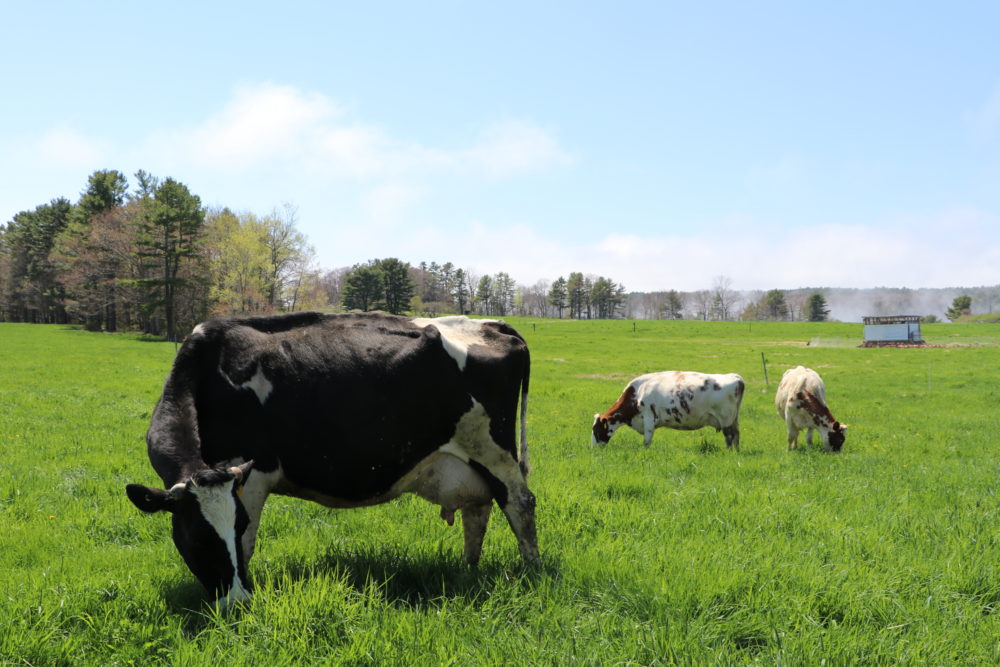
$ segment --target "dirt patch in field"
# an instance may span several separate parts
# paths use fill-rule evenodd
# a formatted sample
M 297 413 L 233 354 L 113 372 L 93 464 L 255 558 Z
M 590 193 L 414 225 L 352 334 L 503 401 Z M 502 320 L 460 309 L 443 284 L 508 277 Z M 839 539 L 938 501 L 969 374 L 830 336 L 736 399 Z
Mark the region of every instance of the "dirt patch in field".
M 623 380 L 631 377 L 622 373 L 611 373 L 609 374 L 582 374 L 572 376 L 578 379 L 616 380 Z

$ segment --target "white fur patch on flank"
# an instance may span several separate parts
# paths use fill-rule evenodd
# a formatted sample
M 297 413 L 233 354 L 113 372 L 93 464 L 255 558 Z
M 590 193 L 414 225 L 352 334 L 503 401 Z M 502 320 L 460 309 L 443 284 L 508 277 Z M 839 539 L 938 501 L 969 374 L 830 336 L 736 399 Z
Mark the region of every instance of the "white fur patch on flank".
M 273 385 L 264 374 L 261 365 L 258 363 L 256 372 L 252 378 L 246 382 L 242 383 L 241 387 L 251 389 L 257 395 L 259 402 L 263 405 L 273 390 Z
M 495 320 L 471 320 L 464 316 L 448 316 L 439 318 L 414 318 L 413 323 L 422 328 L 433 324 L 440 332 L 445 351 L 457 362 L 459 369 L 464 371 L 467 361 L 469 344 L 484 344 L 485 340 L 482 333 L 482 324 L 489 322 L 499 322 Z

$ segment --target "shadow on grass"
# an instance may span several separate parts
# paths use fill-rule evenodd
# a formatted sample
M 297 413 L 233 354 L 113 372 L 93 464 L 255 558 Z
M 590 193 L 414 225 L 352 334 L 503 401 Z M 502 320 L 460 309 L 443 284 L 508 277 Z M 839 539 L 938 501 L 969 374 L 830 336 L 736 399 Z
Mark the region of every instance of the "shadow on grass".
M 559 563 L 550 561 L 537 565 L 526 564 L 519 559 L 508 562 L 485 560 L 474 568 L 467 565 L 463 559 L 423 553 L 416 554 L 401 552 L 389 545 L 342 552 L 331 548 L 315 559 L 301 560 L 284 559 L 270 562 L 266 571 L 256 570 L 253 582 L 256 591 L 273 584 L 281 585 L 333 575 L 360 594 L 376 592 L 388 604 L 414 609 L 436 609 L 445 607 L 450 600 L 463 600 L 473 606 L 483 603 L 499 588 L 531 591 L 541 579 L 557 579 L 560 575 Z M 192 576 L 189 580 L 171 583 L 164 589 L 163 596 L 169 612 L 181 616 L 184 630 L 190 637 L 196 635 L 213 622 L 213 600 Z M 239 614 L 240 604 L 230 610 Z
M 110 332 L 102 330 L 88 330 L 84 325 L 78 324 L 66 324 L 61 326 L 61 330 L 66 331 L 92 333 L 98 334 L 117 335 L 127 337 L 136 342 L 153 343 L 167 343 L 166 337 L 144 333 L 140 333 L 133 331 L 122 331 Z M 176 342 L 179 345 L 181 341 Z
M 389 545 L 362 550 L 342 551 L 331 548 L 313 563 L 286 563 L 276 575 L 288 577 L 292 581 L 308 579 L 319 573 L 336 573 L 348 585 L 359 592 L 365 592 L 374 587 L 378 588 L 382 597 L 390 604 L 402 605 L 413 608 L 438 608 L 451 599 L 463 599 L 475 604 L 487 599 L 496 588 L 513 586 L 530 590 L 540 578 L 558 577 L 558 569 L 554 563 L 528 565 L 519 559 L 508 562 L 490 559 L 482 562 L 478 567 L 470 567 L 460 558 L 424 553 L 413 554 L 400 551 Z

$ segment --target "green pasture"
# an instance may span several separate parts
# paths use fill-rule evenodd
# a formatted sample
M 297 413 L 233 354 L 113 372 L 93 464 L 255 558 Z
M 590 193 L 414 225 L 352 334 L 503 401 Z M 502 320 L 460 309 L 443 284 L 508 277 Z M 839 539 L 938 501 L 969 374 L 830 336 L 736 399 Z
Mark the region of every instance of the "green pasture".
M 266 508 L 251 572 L 257 588 L 251 604 L 221 614 L 212 608 L 170 542 L 167 517 L 141 515 L 124 497 L 126 482 L 158 483 L 146 457 L 143 435 L 174 353 L 174 344 L 54 326 L 0 324 L 0 664 L 183 664 L 522 665 L 773 664 L 1000 664 L 1000 325 L 925 324 L 926 349 L 860 349 L 860 324 L 511 320 L 528 341 L 533 355 L 528 428 L 543 566 L 522 567 L 514 539 L 500 511 L 495 509 L 478 571 L 463 565 L 461 527 L 447 527 L 434 506 L 413 497 L 370 509 L 334 511 L 303 501 L 273 497 Z M 742 452 L 727 451 L 721 433 L 658 431 L 647 450 L 640 435 L 623 428 L 605 449 L 589 445 L 592 415 L 609 407 L 628 380 L 641 373 L 668 369 L 742 373 L 748 385 L 741 415 Z M 815 448 L 789 452 L 772 397 L 782 370 L 802 363 L 825 378 L 830 409 L 849 429 L 843 453 L 832 455 Z

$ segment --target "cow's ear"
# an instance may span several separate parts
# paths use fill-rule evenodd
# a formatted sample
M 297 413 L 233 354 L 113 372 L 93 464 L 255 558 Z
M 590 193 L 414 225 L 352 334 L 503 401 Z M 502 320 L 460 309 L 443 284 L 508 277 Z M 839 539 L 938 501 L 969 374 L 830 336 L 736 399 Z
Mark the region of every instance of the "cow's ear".
M 234 475 L 238 484 L 241 486 L 246 484 L 254 464 L 254 460 L 250 460 L 238 466 L 231 467 L 230 470 Z
M 137 484 L 128 484 L 126 487 L 126 493 L 131 502 L 139 509 L 148 513 L 155 513 L 161 511 L 172 511 L 173 507 L 173 499 L 168 491 Z

